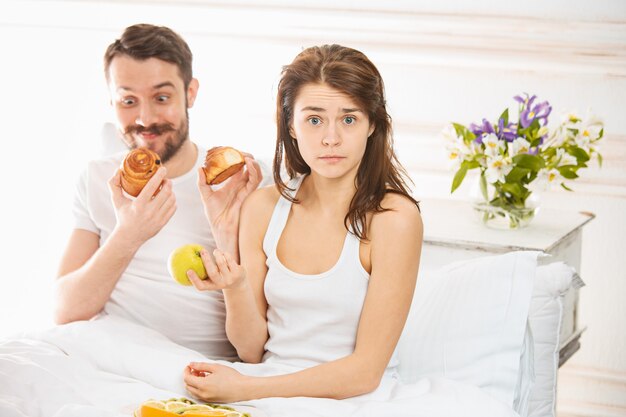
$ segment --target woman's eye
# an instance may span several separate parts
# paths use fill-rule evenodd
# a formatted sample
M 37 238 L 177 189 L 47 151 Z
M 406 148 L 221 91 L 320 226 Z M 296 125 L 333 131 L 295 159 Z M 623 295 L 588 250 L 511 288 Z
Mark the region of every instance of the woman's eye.
M 344 119 L 344 123 L 346 123 L 348 125 L 354 124 L 356 121 L 356 119 L 354 117 L 350 116 L 346 116 Z
M 168 100 L 169 98 L 169 96 L 165 95 L 160 95 L 158 96 L 157 97 L 157 101 L 162 102 L 164 102 Z
M 126 99 L 122 99 L 121 102 L 124 105 L 129 106 L 135 103 L 135 100 L 130 98 L 124 98 Z
M 317 117 L 312 117 L 308 119 L 309 123 L 315 126 L 319 125 L 321 123 L 321 119 L 320 119 Z

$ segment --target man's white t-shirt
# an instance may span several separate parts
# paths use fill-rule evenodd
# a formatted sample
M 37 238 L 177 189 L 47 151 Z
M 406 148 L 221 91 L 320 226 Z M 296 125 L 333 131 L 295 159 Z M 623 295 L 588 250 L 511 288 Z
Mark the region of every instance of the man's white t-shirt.
M 168 273 L 167 262 L 170 253 L 180 246 L 193 243 L 200 244 L 212 252 L 215 244 L 203 207 L 197 185 L 197 170 L 203 163 L 206 149 L 198 149 L 198 158 L 193 169 L 183 175 L 172 180 L 177 207 L 175 214 L 159 233 L 142 245 L 122 275 L 102 313 L 121 317 L 156 330 L 183 346 L 197 351 L 212 359 L 236 360 L 237 356 L 225 333 L 225 306 L 221 291 L 198 291 L 192 286 L 186 287 L 175 282 Z M 108 238 L 117 223 L 107 183 L 119 167 L 125 155 L 125 151 L 106 158 L 90 162 L 79 180 L 74 205 L 75 227 L 99 234 L 101 246 Z

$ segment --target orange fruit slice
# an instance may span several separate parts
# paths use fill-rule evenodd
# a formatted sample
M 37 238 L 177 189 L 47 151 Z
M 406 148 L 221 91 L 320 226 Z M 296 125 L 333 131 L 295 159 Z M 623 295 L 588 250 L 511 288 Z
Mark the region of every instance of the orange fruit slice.
M 227 410 L 192 409 L 180 413 L 180 409 L 176 408 L 179 412 L 168 411 L 162 408 L 158 408 L 151 404 L 143 404 L 137 417 L 172 417 L 176 416 L 195 417 L 222 417 L 239 416 L 240 413 Z

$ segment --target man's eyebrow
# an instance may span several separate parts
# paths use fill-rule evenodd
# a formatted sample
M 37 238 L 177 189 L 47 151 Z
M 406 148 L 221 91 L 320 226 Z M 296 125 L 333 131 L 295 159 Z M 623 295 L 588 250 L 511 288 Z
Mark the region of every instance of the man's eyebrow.
M 153 86 L 153 89 L 159 89 L 165 87 L 170 87 L 175 88 L 174 84 L 172 82 L 168 81 L 157 84 L 158 85 Z
M 152 89 L 156 90 L 160 89 L 164 87 L 170 87 L 175 88 L 174 84 L 173 83 L 169 81 L 165 81 L 165 82 L 160 83 L 153 86 Z M 125 86 L 122 85 L 117 88 L 117 90 L 132 91 L 133 91 L 133 88 Z

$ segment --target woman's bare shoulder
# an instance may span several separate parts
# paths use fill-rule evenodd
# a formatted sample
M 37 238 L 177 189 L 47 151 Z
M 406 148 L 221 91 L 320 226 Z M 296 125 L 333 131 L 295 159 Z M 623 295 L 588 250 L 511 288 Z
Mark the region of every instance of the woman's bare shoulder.
M 254 191 L 244 200 L 242 208 L 242 215 L 251 214 L 255 217 L 262 219 L 270 216 L 280 196 L 279 192 L 275 185 L 272 184 L 258 189 Z
M 375 214 L 372 219 L 372 231 L 378 229 L 382 231 L 400 231 L 408 229 L 418 230 L 422 230 L 422 222 L 419 209 L 415 202 L 400 193 L 388 192 L 381 202 L 381 206 L 385 211 Z
M 397 211 L 401 213 L 419 213 L 419 209 L 415 202 L 406 196 L 395 192 L 387 192 L 381 203 L 382 209 L 387 209 L 391 211 Z

